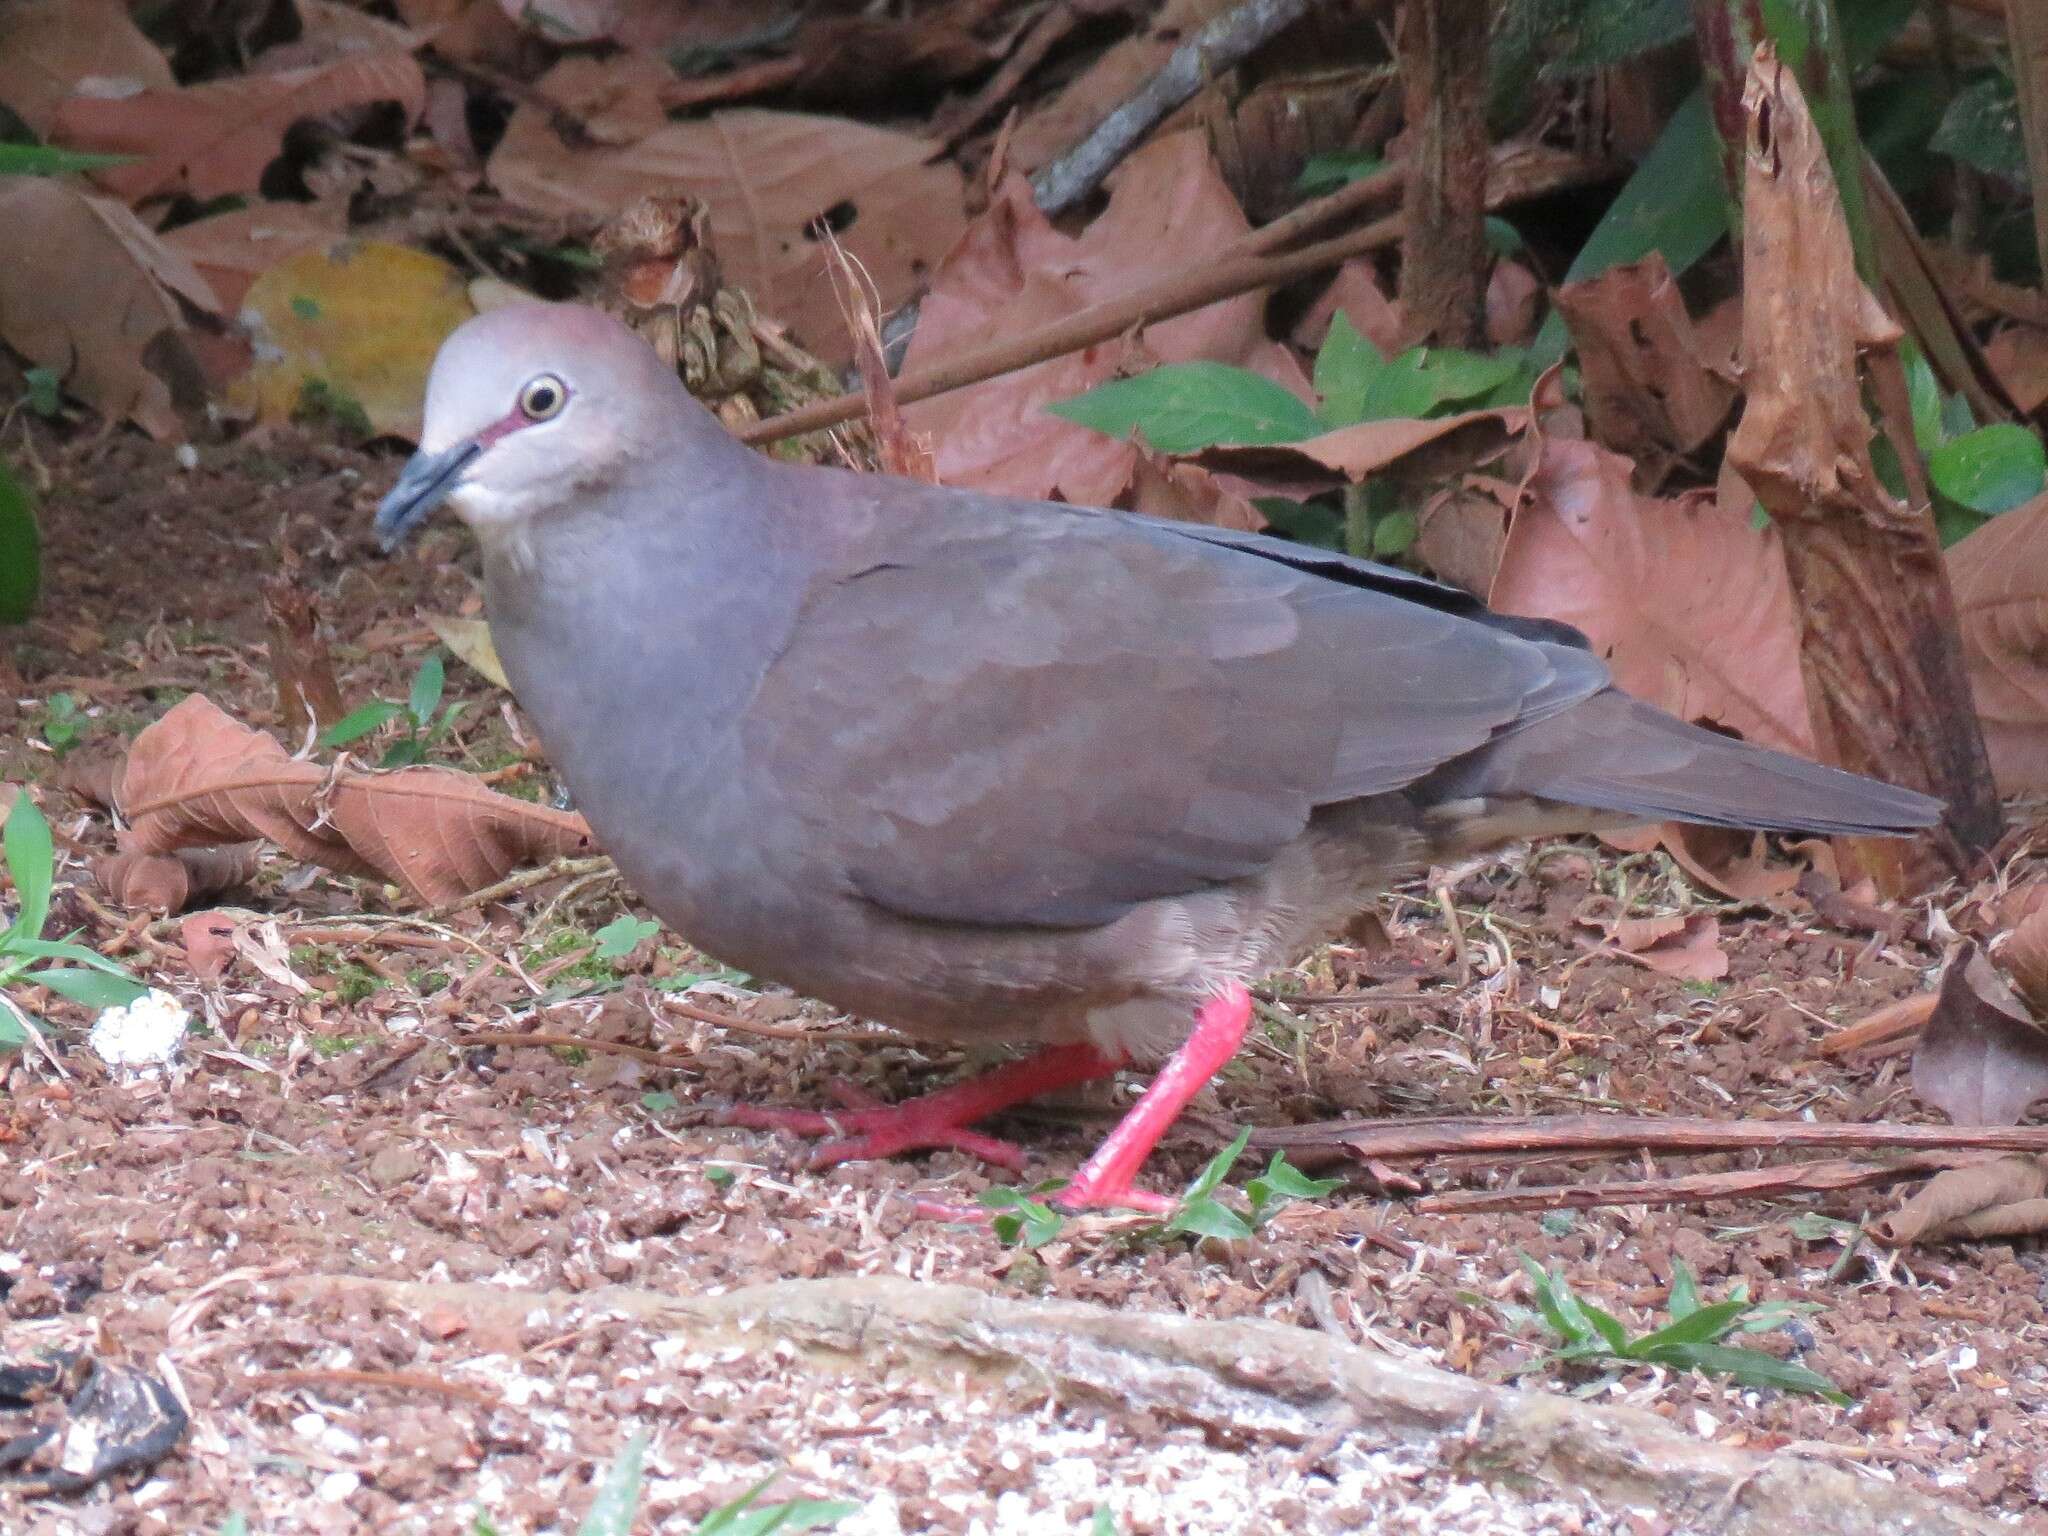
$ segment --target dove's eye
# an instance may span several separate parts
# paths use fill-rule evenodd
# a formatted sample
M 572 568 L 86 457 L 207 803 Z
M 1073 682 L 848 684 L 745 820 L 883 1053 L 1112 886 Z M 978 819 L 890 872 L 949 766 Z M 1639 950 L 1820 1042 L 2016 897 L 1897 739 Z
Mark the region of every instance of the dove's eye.
M 518 404 L 521 411 L 531 421 L 544 421 L 558 414 L 566 403 L 569 393 L 561 380 L 554 376 L 545 374 L 536 377 L 525 384 L 520 392 Z

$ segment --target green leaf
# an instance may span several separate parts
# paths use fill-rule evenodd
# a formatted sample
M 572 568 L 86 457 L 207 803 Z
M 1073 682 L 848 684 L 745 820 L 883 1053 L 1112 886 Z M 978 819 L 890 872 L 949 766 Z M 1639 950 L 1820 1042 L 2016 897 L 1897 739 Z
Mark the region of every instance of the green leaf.
M 588 1512 L 578 1529 L 578 1536 L 628 1536 L 640 1501 L 644 1459 L 649 1440 L 648 1431 L 641 1430 L 632 1436 L 606 1471 Z
M 1379 560 L 1391 560 L 1410 550 L 1419 534 L 1419 522 L 1415 514 L 1404 509 L 1390 514 L 1375 521 L 1372 532 L 1372 556 Z
M 33 610 L 40 586 L 40 535 L 32 498 L 5 463 L 0 461 L 0 624 L 24 623 Z
M 641 1101 L 643 1108 L 650 1113 L 657 1114 L 672 1113 L 680 1110 L 680 1103 L 676 1095 L 669 1091 L 650 1091 L 643 1094 Z
M 429 725 L 440 702 L 445 684 L 445 662 L 441 652 L 437 649 L 422 663 L 411 685 L 408 708 L 416 727 L 423 729 Z
M 1385 169 L 1385 158 L 1372 152 L 1352 150 L 1328 152 L 1310 155 L 1297 179 L 1295 190 L 1304 194 L 1321 195 Z
M 1030 1197 L 1026 1192 L 1005 1186 L 993 1186 L 980 1192 L 977 1203 L 993 1213 L 991 1227 L 998 1239 L 1007 1246 L 1021 1245 L 1029 1249 L 1035 1249 L 1057 1238 L 1065 1220 L 1059 1211 Z
M 1775 1388 L 1820 1396 L 1843 1407 L 1852 1399 L 1828 1378 L 1810 1369 L 1759 1351 L 1716 1344 L 1704 1343 L 1674 1348 L 1656 1361 L 1682 1369 L 1696 1369 L 1711 1375 L 1725 1375 L 1746 1386 Z
M 1155 451 L 1184 455 L 1215 444 L 1266 444 L 1298 441 L 1315 435 L 1323 428 L 1310 407 L 1283 387 L 1251 371 L 1213 362 L 1165 364 L 1135 378 L 1114 381 L 1045 408 L 1053 414 L 1112 437 L 1125 438 L 1137 431 Z
M 379 762 L 380 768 L 391 769 L 418 765 L 426 759 L 426 747 L 424 741 L 414 736 L 409 736 L 396 742 L 386 750 Z
M 21 1049 L 28 1043 L 28 1035 L 21 1025 L 11 1008 L 0 1008 L 0 1053 Z
M 240 1511 L 231 1512 L 221 1527 L 218 1536 L 247 1536 L 248 1526 L 246 1517 Z
M 98 969 L 110 975 L 126 977 L 129 973 L 116 963 L 81 945 L 63 940 L 17 939 L 10 936 L 0 948 L 7 954 L 42 959 L 65 960 Z
M 316 744 L 325 749 L 345 746 L 370 734 L 404 712 L 402 706 L 387 700 L 373 700 L 348 714 L 321 733 Z
M 1659 250 L 1674 277 L 1690 268 L 1728 232 L 1728 209 L 1715 138 L 1704 91 L 1696 89 L 1672 114 L 1660 136 L 1601 219 L 1567 271 L 1564 282 L 1576 282 Z M 1553 311 L 1530 349 L 1532 362 L 1539 372 L 1565 355 L 1569 335 L 1560 313 Z
M 38 940 L 47 919 L 54 875 L 54 850 L 49 825 L 24 788 L 18 791 L 0 839 L 18 903 L 14 924 L 0 936 L 0 950 L 18 950 L 20 942 Z
M 596 931 L 594 936 L 597 942 L 594 958 L 610 961 L 622 958 L 628 954 L 641 942 L 661 932 L 661 925 L 655 921 L 622 914 Z
M 1117 1526 L 1112 1512 L 1106 1504 L 1098 1504 L 1095 1508 L 1091 1519 L 1089 1536 L 1118 1536 Z
M 2039 495 L 2048 479 L 2048 457 L 2038 436 L 2015 423 L 1995 423 L 1944 442 L 1928 455 L 1928 472 L 1937 492 L 1957 505 L 1987 516 L 2009 511 Z
M 1682 1258 L 1674 1258 L 1672 1279 L 1668 1296 L 1667 1309 L 1673 1321 L 1684 1318 L 1698 1310 L 1701 1304 L 1695 1275 L 1688 1263 Z
M 1253 1237 L 1253 1228 L 1245 1219 L 1211 1196 L 1184 1197 L 1164 1224 L 1163 1230 L 1170 1234 L 1179 1233 L 1235 1241 Z
M 1508 257 L 1519 255 L 1527 246 L 1517 227 L 1503 217 L 1490 215 L 1484 219 L 1484 235 L 1490 251 L 1497 256 Z
M 58 377 L 52 369 L 38 366 L 25 370 L 23 377 L 27 388 L 26 403 L 32 412 L 47 419 L 57 416 L 61 408 L 61 392 Z
M 131 1003 L 147 993 L 147 988 L 131 979 L 109 975 L 97 969 L 50 967 L 31 972 L 27 979 L 84 1006 L 97 1010 Z
M 1984 172 L 2024 184 L 2029 176 L 2014 82 L 1995 68 L 1962 88 L 1952 98 L 1931 140 L 1931 148 Z
M 1246 1149 L 1251 1135 L 1251 1129 L 1247 1127 L 1241 1129 L 1228 1146 L 1212 1157 L 1180 1197 L 1184 1202 L 1210 1197 Z
M 1579 1307 L 1576 1299 L 1559 1273 L 1545 1271 L 1534 1259 L 1518 1250 L 1517 1256 L 1530 1280 L 1539 1311 L 1554 1333 L 1569 1344 L 1578 1345 L 1596 1342 L 1593 1327 Z
M 1347 425 L 1361 420 L 1362 402 L 1372 380 L 1387 364 L 1375 345 L 1359 334 L 1342 310 L 1334 315 L 1314 364 L 1313 385 L 1321 401 L 1319 413 L 1323 422 L 1331 426 Z
M 1701 1305 L 1657 1330 L 1637 1340 L 1630 1352 L 1636 1358 L 1655 1359 L 1658 1352 L 1674 1347 L 1718 1341 L 1736 1328 L 1748 1306 L 1746 1300 L 1728 1299 L 1720 1302 Z
M 800 1500 L 764 1505 L 755 1503 L 775 1479 L 772 1475 L 733 1501 L 711 1512 L 696 1528 L 695 1536 L 766 1536 L 779 1531 L 800 1531 L 832 1525 L 861 1508 L 858 1504 L 846 1501 Z
M 1310 1177 L 1287 1161 L 1284 1151 L 1276 1151 L 1264 1174 L 1250 1183 L 1247 1190 L 1257 1199 L 1279 1198 L 1300 1199 L 1320 1199 L 1336 1191 L 1344 1181 L 1338 1178 L 1320 1179 Z
M 1574 1297 L 1577 1306 L 1598 1334 L 1601 1341 L 1610 1352 L 1624 1356 L 1630 1352 L 1630 1340 L 1626 1329 L 1619 1319 L 1591 1302 Z
M 82 152 L 46 145 L 0 141 L 0 175 L 54 176 L 94 170 L 133 162 L 135 157 Z

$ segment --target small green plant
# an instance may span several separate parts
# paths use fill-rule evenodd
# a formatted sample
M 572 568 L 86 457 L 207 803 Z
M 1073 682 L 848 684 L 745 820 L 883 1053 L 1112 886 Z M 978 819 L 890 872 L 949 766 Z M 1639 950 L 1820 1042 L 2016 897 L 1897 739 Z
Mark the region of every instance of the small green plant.
M 61 394 L 59 376 L 48 367 L 32 367 L 24 371 L 24 381 L 27 387 L 24 403 L 31 412 L 46 419 L 54 419 L 61 411 Z
M 658 934 L 662 930 L 658 922 L 623 914 L 594 932 L 597 945 L 593 958 L 606 961 L 615 961 L 625 958 L 643 941 Z
M 1702 1303 L 1693 1273 L 1683 1260 L 1676 1260 L 1667 1303 L 1670 1321 L 1652 1332 L 1632 1337 L 1616 1317 L 1577 1295 L 1558 1269 L 1547 1271 L 1525 1253 L 1517 1253 L 1537 1303 L 1536 1309 L 1495 1302 L 1504 1319 L 1521 1328 L 1545 1330 L 1560 1342 L 1541 1357 L 1537 1364 L 1657 1365 L 1728 1377 L 1742 1385 L 1809 1393 L 1843 1406 L 1851 1400 L 1832 1381 L 1815 1371 L 1761 1351 L 1726 1343 L 1731 1336 L 1764 1332 L 1783 1327 L 1797 1317 L 1820 1310 L 1818 1304 L 1789 1302 L 1751 1303 L 1746 1284 L 1739 1281 L 1725 1301 Z
M 4 461 L 0 461 L 0 624 L 24 623 L 33 611 L 40 585 L 40 536 L 33 498 Z
M 66 691 L 51 696 L 45 705 L 39 733 L 54 755 L 60 759 L 76 746 L 89 727 L 89 717 L 81 710 L 75 697 Z
M 1246 1183 L 1247 1211 L 1241 1215 L 1216 1195 L 1224 1179 L 1248 1146 L 1251 1131 L 1247 1128 L 1205 1165 L 1158 1228 L 1159 1234 L 1240 1239 L 1251 1237 L 1280 1206 L 1292 1199 L 1319 1199 L 1333 1192 L 1342 1181 L 1310 1179 L 1276 1151 L 1264 1172 Z M 1062 1212 L 1041 1198 L 1064 1188 L 1064 1181 L 1053 1179 L 1025 1191 L 1000 1185 L 983 1191 L 978 1200 L 991 1214 L 991 1229 L 1002 1243 L 1035 1249 L 1057 1238 L 1064 1222 Z
M 423 763 L 430 749 L 447 734 L 466 704 L 459 700 L 441 708 L 445 679 L 445 661 L 437 649 L 419 666 L 404 704 L 378 699 L 356 709 L 326 729 L 317 740 L 320 747 L 333 748 L 347 746 L 396 721 L 402 729 L 401 737 L 386 750 L 378 766 L 389 769 Z
M 1216 1189 L 1249 1145 L 1250 1131 L 1247 1127 L 1208 1163 L 1184 1193 L 1166 1222 L 1164 1231 L 1227 1239 L 1250 1238 L 1274 1211 L 1291 1199 L 1319 1199 L 1338 1189 L 1341 1179 L 1311 1179 L 1286 1161 L 1284 1152 L 1276 1151 L 1263 1174 L 1249 1181 L 1245 1189 L 1249 1210 L 1242 1216 L 1216 1198 Z
M 28 981 L 97 1010 L 134 1001 L 147 990 L 119 966 L 74 941 L 76 934 L 54 941 L 41 938 L 48 917 L 54 880 L 54 847 L 48 823 L 24 791 L 20 791 L 7 817 L 3 835 L 5 860 L 18 902 L 14 922 L 0 932 L 0 988 Z M 11 1012 L 0 1012 L 0 1050 L 17 1049 L 27 1041 L 26 1033 Z M 46 961 L 69 961 L 73 964 L 31 967 Z
M 767 1504 L 757 1502 L 775 1479 L 771 1476 L 730 1502 L 712 1511 L 695 1529 L 694 1536 L 769 1536 L 773 1533 L 829 1528 L 861 1508 L 857 1503 L 840 1500 L 796 1500 Z

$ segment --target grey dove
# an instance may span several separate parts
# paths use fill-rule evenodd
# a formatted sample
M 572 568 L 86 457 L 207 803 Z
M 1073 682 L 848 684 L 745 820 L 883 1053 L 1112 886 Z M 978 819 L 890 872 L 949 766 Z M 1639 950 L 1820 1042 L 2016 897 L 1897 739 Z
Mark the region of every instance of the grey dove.
M 600 311 L 524 304 L 471 319 L 442 346 L 429 380 L 421 444 L 375 518 L 387 551 L 445 501 L 480 540 L 490 625 L 509 681 L 600 842 L 656 914 L 711 956 L 917 1036 L 1034 1048 L 997 1071 L 891 1107 L 733 1111 L 732 1121 L 829 1136 L 818 1163 L 950 1145 L 1015 1168 L 1022 1153 L 970 1127 L 1009 1104 L 1138 1064 L 1160 1065 L 1148 1089 L 1056 1198 L 1067 1207 L 1163 1205 L 1133 1181 L 1162 1131 L 1240 1045 L 1250 1017 L 1249 986 L 1368 905 L 1402 874 L 1528 836 L 1671 819 L 1742 828 L 1890 835 L 1935 824 L 1938 801 L 1693 727 L 1617 690 L 1581 635 L 1563 625 L 1495 614 L 1461 591 L 1403 571 L 1267 537 L 1084 507 L 1026 501 L 766 458 L 735 441 L 645 344 Z

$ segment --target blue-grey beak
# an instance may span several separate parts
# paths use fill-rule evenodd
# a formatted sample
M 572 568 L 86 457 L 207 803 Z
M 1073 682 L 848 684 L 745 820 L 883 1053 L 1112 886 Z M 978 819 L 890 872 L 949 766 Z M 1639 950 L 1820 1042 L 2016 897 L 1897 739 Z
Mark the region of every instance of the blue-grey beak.
M 464 467 L 483 451 L 483 445 L 473 439 L 465 439 L 438 453 L 418 452 L 407 462 L 392 489 L 380 504 L 373 524 L 382 552 L 389 554 L 436 509 L 459 484 Z

